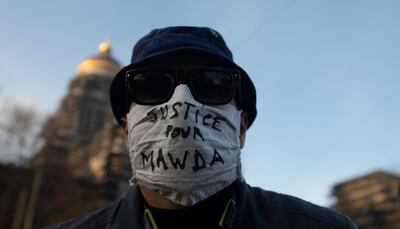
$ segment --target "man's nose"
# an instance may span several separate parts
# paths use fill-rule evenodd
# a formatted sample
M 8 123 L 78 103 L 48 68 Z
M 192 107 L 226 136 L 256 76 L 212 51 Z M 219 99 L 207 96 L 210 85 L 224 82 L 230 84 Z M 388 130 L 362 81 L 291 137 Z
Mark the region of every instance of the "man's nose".
M 171 100 L 193 100 L 193 96 L 188 85 L 185 83 L 181 83 L 175 87 L 173 94 L 171 98 Z

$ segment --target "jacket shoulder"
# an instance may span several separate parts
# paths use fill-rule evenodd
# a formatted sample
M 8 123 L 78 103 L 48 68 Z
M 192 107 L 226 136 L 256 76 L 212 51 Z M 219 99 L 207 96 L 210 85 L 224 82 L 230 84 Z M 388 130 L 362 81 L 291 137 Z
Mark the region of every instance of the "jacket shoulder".
M 334 210 L 319 206 L 295 197 L 270 191 L 267 191 L 257 187 L 251 187 L 249 186 L 259 208 L 262 212 L 271 216 L 273 221 L 280 224 L 285 224 L 285 226 L 296 228 L 357 228 L 353 221 L 348 217 Z M 299 227 L 299 225 L 307 225 L 307 227 Z
M 115 219 L 118 210 L 123 202 L 123 200 L 119 200 L 92 212 L 86 214 L 69 220 L 63 223 L 43 228 L 44 229 L 104 229 L 108 228 Z

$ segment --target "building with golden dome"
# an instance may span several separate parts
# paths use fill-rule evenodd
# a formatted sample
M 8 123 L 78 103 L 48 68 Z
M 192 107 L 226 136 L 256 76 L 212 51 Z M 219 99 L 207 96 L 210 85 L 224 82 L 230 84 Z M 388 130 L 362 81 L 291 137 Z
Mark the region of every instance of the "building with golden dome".
M 37 168 L 63 170 L 75 177 L 91 180 L 98 183 L 106 182 L 111 174 L 110 169 L 119 170 L 121 181 L 121 187 L 126 188 L 128 178 L 130 174 L 129 160 L 123 140 L 122 132 L 114 120 L 109 102 L 109 88 L 112 80 L 115 74 L 121 67 L 119 63 L 111 56 L 111 46 L 109 42 L 104 42 L 99 45 L 99 53 L 82 61 L 78 66 L 75 74 L 69 85 L 68 90 L 61 103 L 57 111 L 47 122 L 43 131 L 45 142 L 44 146 L 32 160 L 31 165 Z M 118 163 L 117 168 L 113 167 L 112 163 Z M 115 162 L 120 160 L 124 162 Z
M 63 221 L 77 216 L 100 207 L 123 196 L 129 187 L 128 179 L 132 176 L 130 162 L 123 136 L 123 131 L 114 120 L 109 102 L 109 88 L 114 75 L 122 67 L 113 57 L 110 43 L 104 42 L 99 45 L 99 52 L 95 55 L 85 59 L 79 64 L 70 82 L 65 95 L 56 112 L 48 119 L 43 130 L 44 145 L 31 160 L 29 166 L 22 168 L 18 168 L 10 166 L 0 166 L 1 173 L 0 182 L 5 188 L 1 189 L 0 194 L 4 197 L 2 202 L 4 217 L 0 217 L 0 228 L 32 228 L 38 228 Z
M 113 118 L 109 100 L 109 88 L 112 80 L 115 74 L 121 67 L 119 63 L 111 55 L 111 46 L 109 42 L 104 42 L 99 45 L 99 53 L 82 61 L 77 67 L 76 72 L 69 85 L 67 92 L 62 101 L 57 111 L 47 122 L 43 130 L 45 143 L 43 147 L 31 161 L 32 167 L 49 169 L 53 168 L 58 170 L 62 169 L 77 177 L 88 179 L 92 179 L 100 182 L 107 180 L 107 167 L 109 163 L 109 156 L 116 154 L 116 158 L 128 156 L 120 152 L 126 152 L 122 134 Z M 123 165 L 124 169 L 128 166 Z
M 107 119 L 112 116 L 109 100 L 109 89 L 113 76 L 121 67 L 119 63 L 111 56 L 111 46 L 108 42 L 104 42 L 99 45 L 99 53 L 82 61 L 78 66 L 75 75 L 71 81 L 67 91 L 58 110 L 49 120 L 46 127 L 46 143 L 59 148 L 67 150 L 77 145 L 84 145 L 90 143 L 97 132 L 102 129 Z

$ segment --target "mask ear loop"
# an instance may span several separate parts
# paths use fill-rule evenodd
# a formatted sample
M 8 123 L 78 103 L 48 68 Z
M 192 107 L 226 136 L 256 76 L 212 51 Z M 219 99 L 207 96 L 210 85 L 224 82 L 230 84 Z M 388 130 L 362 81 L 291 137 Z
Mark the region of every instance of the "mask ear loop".
M 237 159 L 237 175 L 240 181 L 244 181 L 244 178 L 242 172 L 241 154 L 241 150 L 239 149 L 238 148 Z
M 237 84 L 234 96 L 238 103 L 238 109 L 242 114 L 242 94 L 241 79 L 241 75 L 239 71 L 237 75 L 235 75 L 237 80 Z M 239 148 L 239 152 L 237 154 L 237 170 L 238 176 L 240 181 L 244 181 L 244 178 L 242 172 L 241 155 L 241 151 Z
M 125 103 L 126 109 L 128 112 L 129 113 L 131 105 L 133 100 L 132 95 L 132 91 L 129 84 L 129 76 L 126 72 L 125 79 Z M 135 163 L 131 162 L 131 168 L 133 173 L 131 179 L 130 177 L 129 182 L 130 186 L 134 185 L 137 183 L 136 174 L 134 168 L 134 164 Z M 128 147 L 127 147 L 128 149 L 130 148 Z M 127 153 L 130 154 L 130 152 Z M 127 124 L 128 126 L 128 123 Z
M 236 80 L 236 87 L 234 92 L 234 96 L 236 103 L 237 101 L 238 110 L 242 110 L 242 94 L 241 79 L 241 75 L 239 71 L 238 73 L 234 75 Z
M 131 90 L 129 82 L 129 78 L 130 78 L 128 74 L 126 72 L 125 79 L 125 103 L 126 111 L 128 111 L 129 112 L 132 100 L 133 100 L 132 95 L 132 90 Z

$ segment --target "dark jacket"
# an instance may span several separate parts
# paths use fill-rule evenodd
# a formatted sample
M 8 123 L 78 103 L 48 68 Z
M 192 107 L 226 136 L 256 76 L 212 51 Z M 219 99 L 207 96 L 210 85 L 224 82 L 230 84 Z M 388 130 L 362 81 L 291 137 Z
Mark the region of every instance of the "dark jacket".
M 239 182 L 236 188 L 234 198 L 234 207 L 227 212 L 226 228 L 239 229 L 295 228 L 297 229 L 310 228 L 323 229 L 327 228 L 331 229 L 336 228 L 357 228 L 357 226 L 347 217 L 330 209 L 324 208 L 294 197 L 252 187 L 243 182 Z M 142 229 L 152 228 L 144 215 L 144 204 L 141 195 L 137 186 L 132 186 L 126 196 L 126 197 L 110 205 L 88 214 L 71 220 L 59 225 L 48 227 L 45 229 Z

